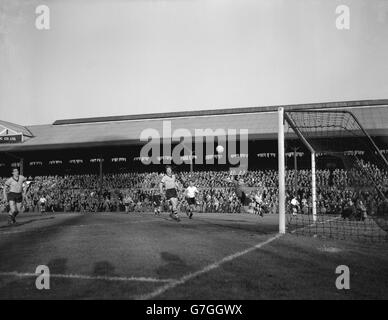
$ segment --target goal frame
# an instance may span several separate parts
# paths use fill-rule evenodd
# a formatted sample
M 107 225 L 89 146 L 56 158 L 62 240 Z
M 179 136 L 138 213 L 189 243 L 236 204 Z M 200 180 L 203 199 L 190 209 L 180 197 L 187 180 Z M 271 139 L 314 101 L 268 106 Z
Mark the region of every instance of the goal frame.
M 278 107 L 278 166 L 279 188 L 279 233 L 284 234 L 286 231 L 286 212 L 285 167 L 285 139 L 284 128 L 286 123 L 294 132 L 300 140 L 311 153 L 311 168 L 312 176 L 311 174 L 312 211 L 313 223 L 317 222 L 316 193 L 316 151 L 296 126 L 283 107 Z M 339 113 L 348 114 L 356 122 L 364 136 L 366 137 L 373 148 L 388 168 L 388 161 L 384 156 L 371 137 L 363 127 L 355 115 L 351 111 L 347 110 L 299 109 L 292 109 L 288 112 L 297 113 L 297 112 L 304 113 Z

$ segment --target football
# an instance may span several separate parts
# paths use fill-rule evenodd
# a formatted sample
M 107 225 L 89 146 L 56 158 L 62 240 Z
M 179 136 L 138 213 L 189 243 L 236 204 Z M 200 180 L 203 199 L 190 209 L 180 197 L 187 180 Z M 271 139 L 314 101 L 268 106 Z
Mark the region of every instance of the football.
M 224 152 L 224 147 L 220 145 L 219 144 L 216 148 L 217 153 L 221 154 L 222 153 Z

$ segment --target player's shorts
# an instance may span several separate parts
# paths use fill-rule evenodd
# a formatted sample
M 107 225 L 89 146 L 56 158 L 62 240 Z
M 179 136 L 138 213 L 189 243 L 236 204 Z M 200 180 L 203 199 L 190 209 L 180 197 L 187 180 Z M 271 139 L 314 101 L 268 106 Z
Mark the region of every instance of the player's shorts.
M 23 197 L 22 198 L 22 193 L 9 192 L 7 196 L 7 200 L 9 201 L 13 201 L 17 203 L 22 203 Z
M 196 205 L 196 202 L 195 197 L 189 198 L 191 197 L 186 197 L 186 202 L 187 200 L 188 205 Z
M 161 196 L 159 195 L 154 195 L 152 198 L 153 205 L 156 206 L 160 206 L 161 202 Z
M 175 188 L 173 189 L 167 189 L 166 192 L 166 196 L 167 200 L 170 200 L 172 198 L 177 198 L 177 192 Z
M 245 206 L 249 205 L 250 201 L 250 199 L 246 197 L 245 191 L 244 193 L 243 191 L 239 197 L 240 200 L 242 205 Z

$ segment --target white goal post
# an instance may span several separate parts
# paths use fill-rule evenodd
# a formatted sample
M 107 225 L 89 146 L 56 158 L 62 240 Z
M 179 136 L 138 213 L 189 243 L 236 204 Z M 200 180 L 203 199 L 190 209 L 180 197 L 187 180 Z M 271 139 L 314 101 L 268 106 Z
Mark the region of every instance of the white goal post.
M 285 160 L 285 136 L 284 132 L 285 122 L 287 118 L 287 114 L 284 112 L 284 108 L 281 106 L 278 110 L 278 166 L 279 188 L 279 196 L 278 194 L 279 202 L 279 233 L 284 234 L 286 231 L 286 183 Z M 293 130 L 298 137 L 309 150 L 311 153 L 311 174 L 312 191 L 311 189 L 312 197 L 312 212 L 313 222 L 316 222 L 317 218 L 316 199 L 316 154 L 313 148 L 303 136 L 300 132 L 299 129 L 294 126 L 291 121 L 287 121 L 288 124 Z
M 286 231 L 286 216 L 285 212 L 286 208 L 285 185 L 285 148 L 284 143 L 285 139 L 284 130 L 284 108 L 280 107 L 278 110 L 278 167 L 279 189 L 279 193 L 278 197 L 279 201 L 279 233 L 284 234 Z

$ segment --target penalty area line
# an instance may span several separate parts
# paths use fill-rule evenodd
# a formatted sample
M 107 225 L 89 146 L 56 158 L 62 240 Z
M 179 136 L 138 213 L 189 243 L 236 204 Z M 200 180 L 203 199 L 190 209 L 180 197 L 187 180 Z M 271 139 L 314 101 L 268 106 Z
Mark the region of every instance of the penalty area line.
M 149 293 L 142 295 L 136 296 L 134 300 L 146 300 L 153 299 L 157 297 L 165 292 L 185 283 L 195 278 L 218 268 L 222 265 L 233 260 L 251 252 L 261 248 L 266 245 L 283 236 L 283 234 L 278 234 L 266 240 L 244 250 L 225 257 L 222 259 L 207 266 L 202 269 L 192 273 L 186 275 L 177 280 L 174 280 L 164 285 Z
M 50 274 L 50 278 L 74 279 L 81 280 L 100 280 L 114 282 L 152 282 L 169 283 L 175 281 L 174 279 L 161 279 L 145 277 L 131 277 L 109 276 L 94 276 L 74 274 Z M 17 277 L 22 278 L 37 277 L 42 274 L 36 273 L 25 273 L 13 271 L 14 272 L 0 272 L 0 277 Z

